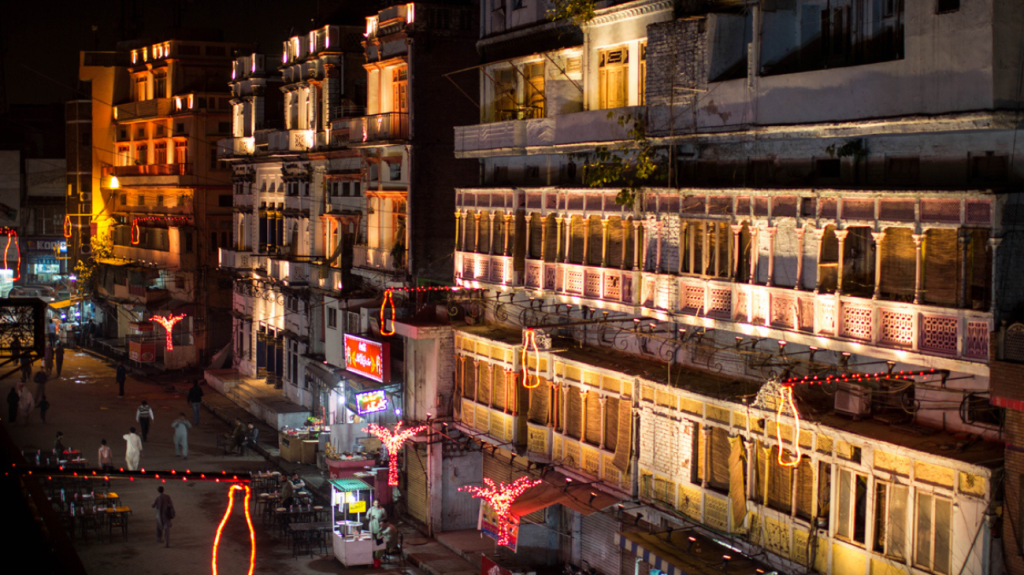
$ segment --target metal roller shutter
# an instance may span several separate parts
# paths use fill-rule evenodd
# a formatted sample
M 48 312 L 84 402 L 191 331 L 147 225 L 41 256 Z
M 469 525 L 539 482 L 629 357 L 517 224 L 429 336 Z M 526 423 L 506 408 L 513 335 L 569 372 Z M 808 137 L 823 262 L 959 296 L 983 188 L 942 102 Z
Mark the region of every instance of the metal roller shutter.
M 410 516 L 424 524 L 428 524 L 427 485 L 427 460 L 426 447 L 419 444 L 406 445 L 407 476 L 407 510 Z
M 620 529 L 620 524 L 618 520 L 603 513 L 598 512 L 582 518 L 582 556 L 590 566 L 594 568 L 602 575 L 632 575 L 632 570 L 627 574 L 622 574 L 622 550 L 615 544 L 616 534 Z

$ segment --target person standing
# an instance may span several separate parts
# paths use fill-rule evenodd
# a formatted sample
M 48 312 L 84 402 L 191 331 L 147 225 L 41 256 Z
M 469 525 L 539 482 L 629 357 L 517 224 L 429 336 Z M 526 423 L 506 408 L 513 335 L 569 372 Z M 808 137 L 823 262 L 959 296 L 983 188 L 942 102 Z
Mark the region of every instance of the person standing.
M 32 368 L 31 351 L 23 353 L 21 360 L 21 368 L 22 382 L 28 382 L 31 377 Z
M 34 400 L 32 394 L 25 387 L 24 383 L 18 384 L 19 400 L 18 406 L 20 416 L 24 418 L 24 423 L 27 425 L 30 421 L 30 416 L 31 412 L 34 407 Z
M 193 426 L 188 422 L 185 413 L 180 413 L 178 418 L 171 424 L 174 429 L 174 444 L 176 457 L 180 456 L 187 460 L 188 448 L 188 429 Z
M 40 416 L 42 423 L 46 424 L 46 414 L 50 406 L 50 404 L 47 400 L 45 395 L 42 395 L 40 400 L 37 406 L 40 411 Z
M 101 445 L 98 451 L 98 462 L 105 477 L 103 483 L 104 487 L 109 487 L 110 485 L 108 474 L 112 471 L 113 467 L 112 457 L 112 451 L 105 439 L 101 439 Z
M 12 423 L 16 421 L 18 412 L 19 395 L 17 391 L 16 386 L 12 386 L 7 398 L 8 406 L 8 420 Z
M 51 376 L 53 369 L 53 349 L 52 345 L 46 345 L 44 352 L 44 363 L 43 368 L 47 376 Z
M 118 385 L 119 389 L 119 397 L 124 397 L 124 388 L 127 372 L 126 368 L 123 361 L 119 361 L 118 366 L 116 372 L 116 381 Z
M 62 432 L 58 431 L 55 438 L 54 445 L 53 449 L 58 458 L 62 458 L 63 454 L 67 450 L 63 443 L 63 436 Z
M 142 400 L 141 404 L 137 409 L 137 422 L 140 424 L 142 440 L 147 441 L 150 422 L 155 419 L 152 409 L 145 400 Z
M 379 538 L 383 522 L 387 519 L 387 514 L 384 508 L 381 507 L 379 500 L 374 499 L 371 507 L 368 513 L 369 522 L 368 523 L 368 528 L 374 538 Z
M 231 434 L 228 438 L 228 444 L 227 449 L 228 453 L 236 451 L 243 442 L 244 444 L 246 433 L 246 427 L 240 419 L 236 418 L 235 422 L 235 426 Z
M 282 507 L 287 508 L 295 503 L 295 489 L 293 484 L 287 477 L 283 477 L 283 483 L 280 495 Z
M 187 395 L 187 401 L 191 404 L 193 411 L 193 425 L 199 426 L 199 421 L 201 402 L 204 392 L 200 387 L 199 380 L 196 380 Z
M 126 453 L 126 463 L 129 471 L 134 471 L 139 469 L 140 457 L 143 449 L 142 438 L 136 434 L 136 429 L 132 426 L 129 433 L 122 436 L 126 441 L 127 448 Z
M 59 377 L 61 376 L 62 368 L 64 360 L 64 353 L 65 351 L 64 346 L 58 343 L 58 345 L 55 350 L 54 353 L 57 375 Z
M 163 486 L 158 487 L 158 495 L 151 506 L 156 510 L 157 532 L 157 543 L 164 542 L 166 547 L 169 547 L 170 535 L 170 531 L 175 514 L 174 508 L 171 498 L 165 494 Z
M 46 330 L 47 338 L 51 346 L 57 339 L 57 327 L 55 322 L 52 318 L 46 325 Z

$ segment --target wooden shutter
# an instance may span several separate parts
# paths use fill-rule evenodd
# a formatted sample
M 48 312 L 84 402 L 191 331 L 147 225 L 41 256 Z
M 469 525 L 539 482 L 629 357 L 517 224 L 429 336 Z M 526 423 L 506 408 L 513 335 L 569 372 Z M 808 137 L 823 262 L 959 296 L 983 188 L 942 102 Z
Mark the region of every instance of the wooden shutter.
M 537 387 L 529 390 L 529 401 L 528 420 L 533 423 L 542 425 L 546 425 L 548 422 L 550 403 L 551 386 L 549 382 L 541 378 Z
M 728 434 L 727 430 L 717 427 L 712 427 L 710 441 L 710 458 L 711 462 L 708 482 L 710 487 L 717 490 L 728 491 L 729 487 L 729 461 L 730 447 Z
M 604 412 L 605 414 L 605 426 L 604 441 L 605 449 L 614 452 L 616 451 L 618 441 L 619 417 L 619 398 L 612 396 L 607 396 Z
M 793 468 L 779 465 L 777 461 L 780 449 L 776 446 L 771 449 L 768 465 L 770 467 L 768 481 L 768 505 L 778 510 L 788 513 L 792 510 L 792 474 Z
M 926 232 L 923 248 L 924 252 L 923 258 L 924 262 L 923 285 L 925 303 L 946 306 L 956 306 L 957 298 L 959 270 L 959 249 L 956 230 L 948 229 L 933 229 Z
M 617 402 L 619 407 L 618 416 L 618 424 L 616 446 L 613 461 L 613 466 L 623 473 L 627 473 L 629 469 L 629 461 L 631 456 L 633 420 L 632 413 L 632 403 L 628 398 L 624 398 Z
M 464 397 L 472 399 L 476 399 L 476 392 L 477 370 L 473 360 L 470 358 L 465 359 L 465 365 L 463 371 L 464 375 L 463 390 Z
M 916 271 L 916 265 L 915 261 L 916 253 L 912 235 L 912 230 L 903 228 L 889 228 L 886 233 L 881 245 L 882 255 L 882 268 L 880 276 L 880 286 L 881 292 L 891 299 L 905 300 L 913 297 L 914 291 Z
M 407 472 L 406 476 L 407 494 L 406 504 L 409 514 L 414 518 L 424 524 L 428 524 L 427 484 L 426 446 L 418 443 L 413 443 L 406 446 L 405 452 L 407 464 Z
M 577 387 L 570 386 L 568 394 L 568 412 L 566 426 L 566 434 L 577 439 L 581 439 L 582 435 L 582 425 L 583 399 Z
M 600 445 L 601 437 L 601 426 L 602 414 L 600 398 L 600 393 L 593 391 L 589 391 L 585 397 L 586 421 L 585 440 L 592 445 Z
M 486 405 L 490 402 L 491 388 L 490 372 L 491 364 L 482 360 L 478 365 L 477 393 L 476 402 Z
M 796 508 L 797 516 L 809 521 L 813 514 L 813 491 L 814 479 L 813 466 L 810 458 L 804 456 L 799 465 L 797 471 L 797 495 Z
M 503 366 L 497 365 L 493 365 L 492 378 L 492 408 L 504 410 L 513 404 L 510 394 L 514 392 L 514 388 L 508 385 L 505 373 Z

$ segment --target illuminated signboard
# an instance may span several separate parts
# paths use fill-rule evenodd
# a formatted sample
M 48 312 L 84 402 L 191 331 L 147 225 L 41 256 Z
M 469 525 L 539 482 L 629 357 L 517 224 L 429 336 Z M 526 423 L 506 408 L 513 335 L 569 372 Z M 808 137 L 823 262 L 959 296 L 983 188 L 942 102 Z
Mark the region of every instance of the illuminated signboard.
M 347 370 L 367 377 L 382 383 L 388 383 L 390 379 L 390 368 L 389 347 L 387 343 L 377 342 L 348 334 L 344 334 L 345 366 Z
M 357 411 L 360 415 L 382 411 L 386 409 L 387 405 L 387 398 L 384 390 L 373 390 L 356 394 L 355 396 Z

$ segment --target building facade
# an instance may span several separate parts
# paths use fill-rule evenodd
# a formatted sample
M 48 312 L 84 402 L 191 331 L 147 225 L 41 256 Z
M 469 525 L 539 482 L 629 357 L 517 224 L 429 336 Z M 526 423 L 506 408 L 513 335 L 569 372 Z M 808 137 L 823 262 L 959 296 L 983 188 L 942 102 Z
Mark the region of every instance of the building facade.
M 93 189 L 102 193 L 93 195 L 93 226 L 107 257 L 101 256 L 95 294 L 102 303 L 96 318 L 103 336 L 128 349 L 133 360 L 173 369 L 203 364 L 230 341 L 228 315 L 231 278 L 217 270 L 217 247 L 231 242 L 231 173 L 217 157 L 217 137 L 232 133 L 230 94 L 226 91 L 232 55 L 247 46 L 218 41 L 173 39 L 155 43 L 133 42 L 119 46 L 119 54 L 84 53 L 80 79 L 90 81 L 93 98 Z M 153 317 L 166 318 L 173 333 L 164 346 L 163 328 L 154 328 Z
M 865 573 L 997 573 L 1019 562 L 1019 543 L 1009 544 L 1003 490 L 1014 494 L 1020 479 L 1003 474 L 1003 411 L 991 404 L 996 326 L 1019 322 L 1018 241 L 1020 167 L 1013 119 L 1020 45 L 1011 32 L 1024 15 L 1012 2 L 887 5 L 811 2 L 694 9 L 688 4 L 654 0 L 601 3 L 579 28 L 547 20 L 543 8 L 495 1 L 481 3 L 479 122 L 455 129 L 455 156 L 480 162 L 480 183 L 456 190 L 455 283 L 471 290 L 453 297 L 453 317 L 471 325 L 455 328 L 454 402 L 431 406 L 465 436 L 488 445 L 482 451 L 410 447 L 408 481 L 414 482 L 414 448 L 426 455 L 421 521 L 434 531 L 465 527 L 476 517 L 476 506 L 451 507 L 448 498 L 458 482 L 538 477 L 546 490 L 584 484 L 587 491 L 522 519 L 516 560 L 586 562 L 608 575 L 655 567 L 666 572 L 743 571 L 742 557 L 782 572 Z M 936 38 L 948 46 L 972 44 L 984 36 L 984 50 L 935 50 Z

